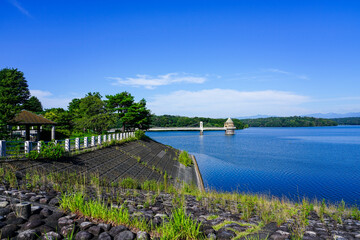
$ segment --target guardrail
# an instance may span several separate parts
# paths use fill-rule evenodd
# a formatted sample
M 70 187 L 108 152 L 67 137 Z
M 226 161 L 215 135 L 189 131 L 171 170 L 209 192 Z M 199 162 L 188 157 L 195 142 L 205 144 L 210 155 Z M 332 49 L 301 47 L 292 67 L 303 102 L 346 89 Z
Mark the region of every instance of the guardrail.
M 76 138 L 60 140 L 55 140 L 55 144 L 59 144 L 64 148 L 65 152 L 69 152 L 82 150 L 100 146 L 108 142 L 114 141 L 120 141 L 135 136 L 135 132 L 126 132 L 122 133 L 114 133 L 81 138 Z M 49 142 L 38 141 L 40 142 L 22 141 L 10 141 L 0 140 L 0 159 L 6 159 L 23 158 L 33 150 L 37 150 L 40 154 L 41 148 L 42 143 L 48 144 Z

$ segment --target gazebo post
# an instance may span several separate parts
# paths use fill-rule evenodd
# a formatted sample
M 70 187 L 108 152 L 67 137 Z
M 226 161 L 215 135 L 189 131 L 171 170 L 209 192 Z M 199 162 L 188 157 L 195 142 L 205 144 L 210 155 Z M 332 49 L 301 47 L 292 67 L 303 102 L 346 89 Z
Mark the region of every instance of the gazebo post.
M 29 125 L 25 125 L 25 140 L 28 140 L 26 141 L 30 140 L 30 126 Z
M 38 125 L 37 128 L 37 134 L 36 141 L 38 142 L 40 139 L 40 125 Z
M 55 140 L 55 125 L 52 125 L 51 134 L 51 139 L 54 140 Z

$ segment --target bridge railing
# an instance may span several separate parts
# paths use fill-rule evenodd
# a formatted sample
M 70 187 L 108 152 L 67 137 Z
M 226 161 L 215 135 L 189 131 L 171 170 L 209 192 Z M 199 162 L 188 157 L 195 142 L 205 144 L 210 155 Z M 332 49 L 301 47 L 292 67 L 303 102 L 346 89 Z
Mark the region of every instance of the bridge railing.
M 89 149 L 107 144 L 112 141 L 120 141 L 131 137 L 135 137 L 135 132 L 124 132 L 122 133 L 113 133 L 104 135 L 90 136 L 92 137 L 75 138 L 59 140 L 54 140 L 54 143 L 64 148 L 65 152 L 69 152 L 78 151 L 82 150 Z M 40 142 L 24 141 L 10 141 L 0 140 L 0 159 L 18 159 L 25 158 L 27 154 L 34 150 L 38 151 L 40 153 L 42 144 L 47 144 L 50 142 L 38 141 Z

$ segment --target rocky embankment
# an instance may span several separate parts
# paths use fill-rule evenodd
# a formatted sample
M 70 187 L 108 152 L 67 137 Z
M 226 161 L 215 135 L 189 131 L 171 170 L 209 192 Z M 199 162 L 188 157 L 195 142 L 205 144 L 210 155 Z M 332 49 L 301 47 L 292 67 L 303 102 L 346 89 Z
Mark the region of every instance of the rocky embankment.
M 115 226 L 111 224 L 85 218 L 75 214 L 64 212 L 58 208 L 61 194 L 55 191 L 41 191 L 17 190 L 2 186 L 0 190 L 0 217 L 1 239 L 17 239 L 22 240 L 45 239 L 73 239 L 80 240 L 101 239 L 105 240 L 136 239 L 157 239 L 158 236 L 126 226 Z M 206 199 L 197 200 L 195 196 L 185 195 L 184 204 L 187 214 L 202 223 L 200 229 L 206 239 L 240 239 L 248 232 L 247 239 L 289 239 L 294 231 L 294 220 L 290 220 L 280 226 L 275 223 L 270 223 L 261 227 L 259 216 L 250 217 L 247 221 L 241 220 L 241 214 L 238 210 L 225 206 L 220 203 L 216 204 L 211 211 L 203 205 Z M 172 211 L 177 205 L 178 198 L 175 194 L 161 193 L 156 193 L 144 191 L 124 190 L 115 194 L 127 208 L 132 218 L 144 218 L 148 224 L 159 226 L 171 216 Z M 322 222 L 315 212 L 310 212 L 308 223 L 304 232 L 303 239 L 353 239 L 360 238 L 360 221 L 345 218 L 341 225 L 326 215 Z M 112 198 L 114 193 L 102 193 L 101 199 Z M 119 207 L 118 203 L 113 203 L 112 207 Z M 92 197 L 96 198 L 95 192 Z

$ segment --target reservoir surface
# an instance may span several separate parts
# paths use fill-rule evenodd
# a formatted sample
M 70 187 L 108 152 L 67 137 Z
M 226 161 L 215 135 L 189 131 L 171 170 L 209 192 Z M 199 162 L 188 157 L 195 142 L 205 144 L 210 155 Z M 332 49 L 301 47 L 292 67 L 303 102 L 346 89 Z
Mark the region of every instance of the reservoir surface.
M 269 194 L 281 197 L 284 196 L 293 200 L 297 200 L 303 197 L 320 200 L 324 198 L 328 201 L 336 203 L 343 199 L 346 203 L 360 205 L 360 126 L 339 126 L 335 127 L 285 128 L 250 128 L 243 130 L 237 130 L 235 135 L 227 137 L 223 131 L 205 131 L 202 137 L 197 131 L 167 132 L 147 132 L 147 135 L 159 142 L 184 150 L 195 155 L 206 186 L 210 189 L 256 193 Z

